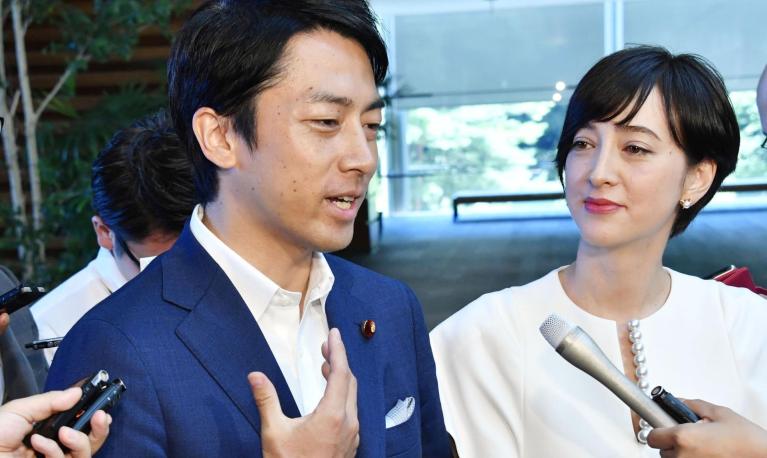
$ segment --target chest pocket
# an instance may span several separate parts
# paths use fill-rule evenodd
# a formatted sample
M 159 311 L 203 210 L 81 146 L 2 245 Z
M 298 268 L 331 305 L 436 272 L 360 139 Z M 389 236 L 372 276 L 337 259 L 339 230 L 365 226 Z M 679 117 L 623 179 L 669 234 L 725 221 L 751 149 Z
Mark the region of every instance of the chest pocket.
M 420 419 L 420 402 L 417 396 L 417 386 L 414 380 L 404 374 L 400 367 L 394 367 L 388 366 L 385 372 L 385 391 L 384 395 L 385 405 L 384 411 L 389 415 L 399 402 L 406 404 L 398 406 L 400 410 L 413 410 L 408 419 L 402 422 L 405 412 L 400 411 L 400 415 L 390 415 L 396 424 L 386 429 L 386 456 L 392 457 L 397 456 L 421 456 Z M 412 396 L 412 409 L 407 409 L 407 403 Z
M 416 400 L 415 410 L 410 417 L 402 423 L 387 429 L 386 430 L 386 456 L 391 457 L 421 457 L 420 424 L 420 411 Z M 394 406 L 398 400 L 394 400 L 388 404 Z

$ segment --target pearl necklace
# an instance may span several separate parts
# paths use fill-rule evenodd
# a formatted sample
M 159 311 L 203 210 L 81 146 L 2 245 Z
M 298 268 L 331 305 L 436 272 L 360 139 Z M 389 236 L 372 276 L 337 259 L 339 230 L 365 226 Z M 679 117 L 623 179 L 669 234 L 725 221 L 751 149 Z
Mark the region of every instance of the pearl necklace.
M 633 360 L 635 367 L 635 374 L 637 378 L 637 386 L 646 393 L 649 389 L 648 372 L 646 364 L 646 358 L 642 341 L 642 334 L 640 328 L 640 320 L 634 319 L 628 322 L 629 339 L 632 344 L 631 351 L 634 356 Z M 639 443 L 646 444 L 649 433 L 652 429 L 651 425 L 643 419 L 640 418 L 639 424 L 640 429 L 636 436 Z

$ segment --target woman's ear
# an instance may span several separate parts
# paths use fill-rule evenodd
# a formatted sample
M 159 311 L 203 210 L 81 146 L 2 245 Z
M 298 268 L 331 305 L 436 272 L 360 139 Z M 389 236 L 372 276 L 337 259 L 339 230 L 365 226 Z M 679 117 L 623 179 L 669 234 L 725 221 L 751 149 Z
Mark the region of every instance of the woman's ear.
M 207 107 L 202 107 L 197 110 L 193 116 L 192 123 L 193 130 L 202 151 L 206 158 L 218 167 L 222 169 L 229 169 L 235 166 L 237 162 L 232 135 L 228 118 L 220 116 L 212 109 Z
M 98 215 L 94 215 L 91 219 L 93 227 L 95 233 L 97 238 L 97 242 L 99 246 L 106 249 L 110 251 L 113 249 L 114 245 L 112 237 L 112 231 L 103 221 Z
M 689 169 L 685 178 L 684 187 L 682 195 L 682 199 L 687 199 L 691 200 L 693 205 L 696 203 L 707 193 L 711 186 L 717 170 L 717 165 L 712 159 L 706 159 L 693 166 Z

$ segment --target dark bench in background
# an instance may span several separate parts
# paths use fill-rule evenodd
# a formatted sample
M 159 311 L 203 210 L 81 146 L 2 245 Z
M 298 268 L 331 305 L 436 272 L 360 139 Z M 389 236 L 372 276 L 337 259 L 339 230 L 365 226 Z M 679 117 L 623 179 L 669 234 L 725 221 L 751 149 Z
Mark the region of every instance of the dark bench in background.
M 529 193 L 511 192 L 493 192 L 471 191 L 456 192 L 452 197 L 453 215 L 453 221 L 458 220 L 458 206 L 463 204 L 503 202 L 517 202 L 543 200 L 552 200 L 565 198 L 563 192 L 533 192 Z
M 453 215 L 453 221 L 458 220 L 458 206 L 463 204 L 503 202 L 518 202 L 544 200 L 564 199 L 564 192 L 532 192 L 528 193 L 512 192 L 463 191 L 455 193 L 452 197 Z M 725 184 L 720 187 L 719 192 L 736 192 L 767 191 L 767 184 L 760 182 L 745 182 L 736 184 Z

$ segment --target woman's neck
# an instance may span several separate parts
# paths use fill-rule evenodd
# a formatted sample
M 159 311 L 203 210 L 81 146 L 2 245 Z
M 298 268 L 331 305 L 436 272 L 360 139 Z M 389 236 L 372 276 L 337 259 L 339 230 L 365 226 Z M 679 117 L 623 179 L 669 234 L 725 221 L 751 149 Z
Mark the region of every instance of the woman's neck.
M 662 249 L 651 247 L 593 248 L 581 241 L 575 262 L 560 272 L 560 280 L 565 291 L 573 302 L 590 314 L 621 323 L 633 319 L 643 318 L 651 315 L 662 307 L 670 293 L 671 281 L 669 274 L 662 266 Z

